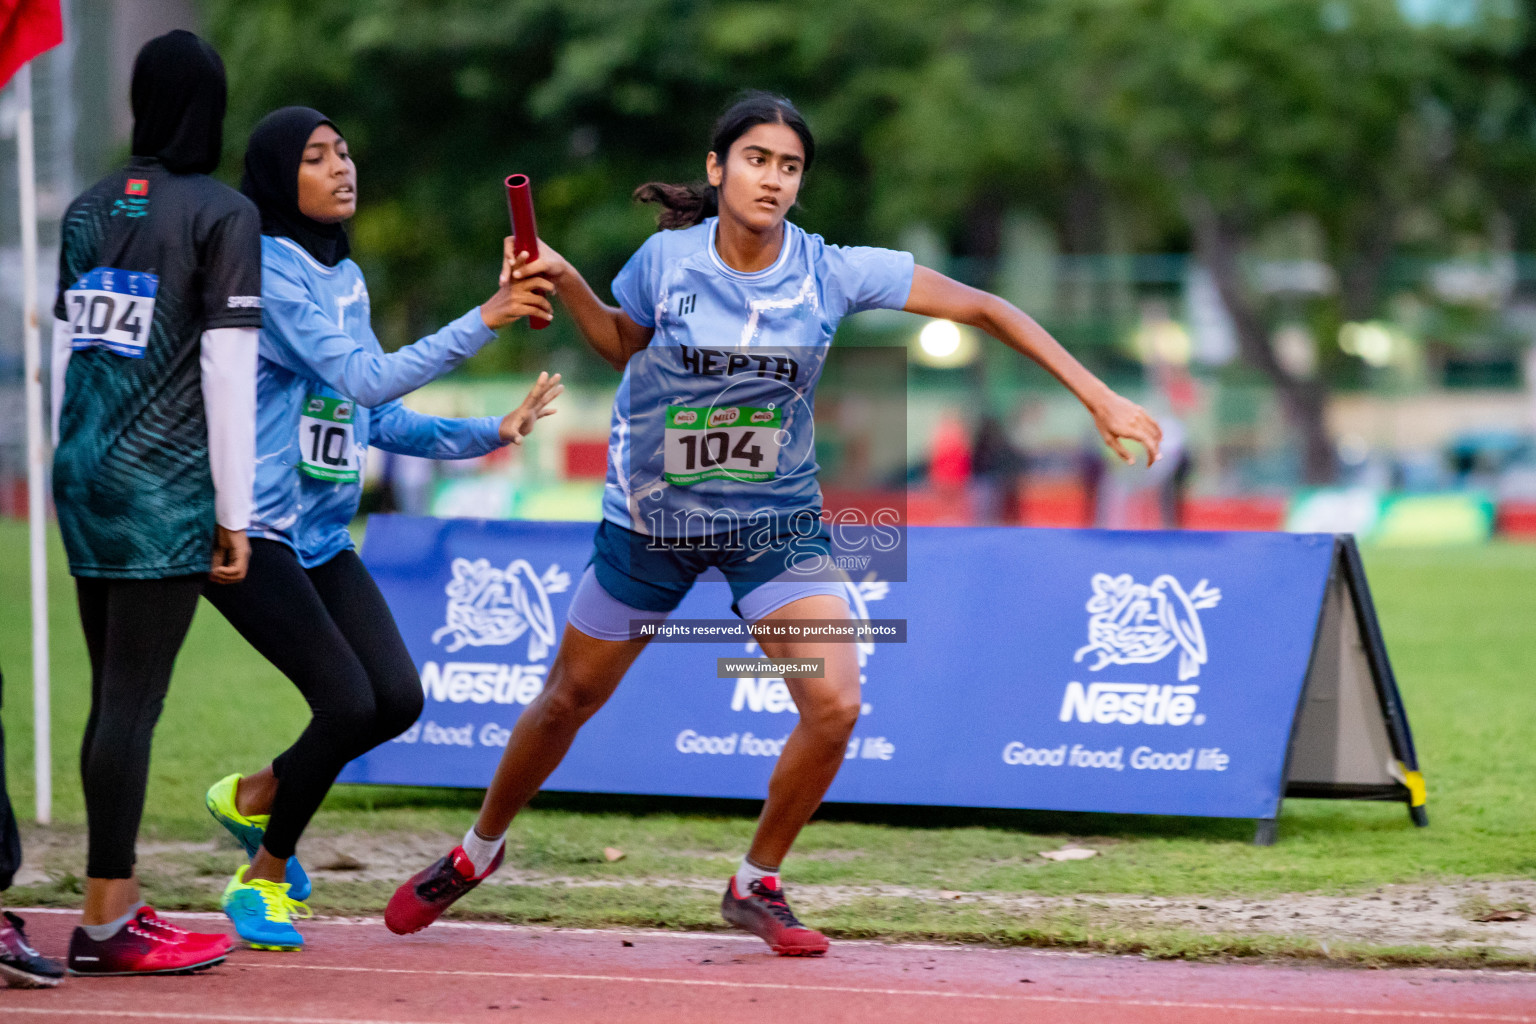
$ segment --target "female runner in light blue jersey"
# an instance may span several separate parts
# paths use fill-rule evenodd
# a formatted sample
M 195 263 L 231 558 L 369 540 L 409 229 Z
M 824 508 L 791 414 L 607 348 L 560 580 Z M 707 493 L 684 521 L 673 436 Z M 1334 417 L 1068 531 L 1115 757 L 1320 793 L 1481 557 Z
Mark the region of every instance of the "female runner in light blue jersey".
M 730 583 L 737 613 L 750 623 L 787 619 L 850 619 L 843 581 L 829 575 L 810 424 L 814 385 L 840 319 L 866 308 L 900 309 L 977 327 L 1039 363 L 1084 403 L 1106 443 L 1127 463 L 1135 460 L 1122 441 L 1135 440 L 1155 460 L 1161 432 L 1149 414 L 1096 379 L 1029 317 L 1005 301 L 919 266 L 907 252 L 833 246 L 786 221 L 815 150 L 809 127 L 787 100 L 755 92 L 731 107 L 717 123 L 704 186 L 646 185 L 636 197 L 664 205 L 660 224 L 612 284 L 618 308 L 602 303 L 576 271 L 545 246 L 541 266 L 591 346 L 624 374 L 615 403 L 605 501 L 593 558 L 572 599 L 568 622 L 544 692 L 519 716 L 478 818 L 462 845 L 399 888 L 386 910 L 386 923 L 398 933 L 422 929 L 500 863 L 504 830 L 562 759 L 580 727 L 604 704 L 647 642 L 636 626 L 665 619 L 705 568 L 718 567 Z M 753 842 L 721 901 L 725 919 L 758 935 L 783 955 L 819 955 L 828 949 L 826 937 L 795 920 L 778 879 L 779 865 L 834 779 L 862 706 L 856 655 L 848 645 L 761 639 L 769 658 L 824 659 L 825 677 L 785 679 L 801 716 L 776 765 Z
M 230 881 L 222 902 L 238 933 L 256 948 L 294 949 L 304 941 L 290 920 L 308 895 L 309 883 L 293 854 L 296 842 L 345 763 L 408 728 L 422 708 L 422 686 L 389 610 L 354 548 L 347 528 L 357 512 L 367 447 L 435 459 L 467 459 L 522 440 L 561 390 L 558 376 L 543 375 L 520 407 L 505 417 L 449 419 L 413 412 L 399 398 L 451 369 L 495 338 L 495 330 L 527 315 L 550 316 L 547 279 L 524 275 L 515 282 L 505 264 L 496 294 L 440 331 L 387 355 L 371 330 L 368 291 L 340 224 L 356 209 L 356 176 L 344 139 L 325 116 L 309 108 L 289 106 L 266 117 L 250 136 L 242 190 L 262 213 L 262 322 L 257 380 L 257 458 L 251 568 L 242 583 L 207 590 L 206 596 L 252 645 L 297 685 L 314 714 L 303 734 L 267 767 L 245 778 L 235 773 L 214 784 L 205 798 L 211 814 L 235 835 L 252 859 Z

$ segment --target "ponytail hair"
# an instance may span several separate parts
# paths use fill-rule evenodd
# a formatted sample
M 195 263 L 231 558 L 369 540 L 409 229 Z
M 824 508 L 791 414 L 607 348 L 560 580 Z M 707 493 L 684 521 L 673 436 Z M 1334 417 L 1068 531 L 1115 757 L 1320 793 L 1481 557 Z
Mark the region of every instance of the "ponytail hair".
M 718 213 L 718 190 L 706 181 L 697 181 L 686 184 L 671 184 L 660 182 L 649 182 L 638 187 L 633 193 L 633 198 L 640 203 L 657 203 L 662 207 L 657 216 L 658 228 L 668 230 L 691 227 Z
M 753 90 L 745 93 L 722 114 L 714 126 L 711 149 L 723 166 L 731 147 L 743 134 L 760 124 L 783 124 L 795 132 L 800 139 L 804 150 L 804 168 L 808 170 L 814 157 L 815 143 L 809 128 L 801 114 L 788 99 L 765 91 Z M 667 230 L 691 227 L 718 213 L 718 190 L 706 181 L 677 184 L 652 181 L 642 185 L 634 191 L 633 198 L 640 203 L 656 203 L 662 207 L 657 219 L 659 229 Z

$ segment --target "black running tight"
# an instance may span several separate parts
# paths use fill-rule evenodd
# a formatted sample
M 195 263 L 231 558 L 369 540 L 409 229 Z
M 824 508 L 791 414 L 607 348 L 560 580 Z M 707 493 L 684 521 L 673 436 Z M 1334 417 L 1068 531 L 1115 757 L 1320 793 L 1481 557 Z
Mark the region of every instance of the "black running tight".
M 76 577 L 78 607 L 91 665 L 91 705 L 81 749 L 81 772 L 88 822 L 88 878 L 123 879 L 133 876 L 136 839 L 143 811 L 153 731 L 163 706 L 175 659 L 192 620 L 205 577 L 194 575 L 145 580 Z
M 0 893 L 9 888 L 20 865 L 22 853 L 19 832 L 5 782 L 3 728 L 0 728 Z M 3 704 L 4 675 L 0 673 L 0 704 Z
M 272 762 L 278 786 L 263 844 L 268 853 L 283 860 L 292 855 L 301 834 L 346 763 L 406 730 L 422 712 L 423 694 L 418 675 L 384 599 L 356 553 L 348 549 L 315 568 L 303 569 L 292 549 L 279 542 L 253 538 L 249 572 L 241 583 L 222 586 L 209 583 L 204 594 L 243 637 L 296 685 L 310 706 L 313 718 L 296 742 Z

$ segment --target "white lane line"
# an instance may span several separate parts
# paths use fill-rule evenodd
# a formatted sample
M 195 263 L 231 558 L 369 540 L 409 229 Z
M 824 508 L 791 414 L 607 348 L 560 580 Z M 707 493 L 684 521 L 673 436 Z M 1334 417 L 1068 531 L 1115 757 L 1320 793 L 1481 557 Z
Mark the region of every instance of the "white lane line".
M 34 907 L 9 907 L 10 911 L 19 915 L 31 916 L 36 915 L 70 915 L 78 917 L 81 913 L 80 909 L 76 908 Z M 176 910 L 167 912 L 164 916 L 181 918 L 202 919 L 208 920 L 215 919 L 227 921 L 229 919 L 221 912 L 205 912 Z
M 439 921 L 432 924 L 433 931 L 454 930 L 516 934 L 605 936 L 743 943 L 762 948 L 762 941 L 758 937 L 730 932 L 706 932 L 627 928 L 584 928 L 475 921 Z M 1140 955 L 1013 946 L 985 946 L 964 944 L 922 943 L 873 939 L 838 939 L 835 945 L 840 949 L 852 947 L 869 950 L 933 951 L 968 956 L 982 955 L 1056 959 L 1131 960 L 1146 962 Z M 1532 972 L 1513 968 L 1401 967 L 1390 971 L 1444 974 L 1458 976 L 1533 978 Z M 384 927 L 382 917 L 315 916 L 310 925 Z M 1312 966 L 1304 962 L 1274 962 L 1256 961 L 1231 965 L 1182 961 L 1190 967 L 1248 966 L 1281 971 L 1300 971 Z M 175 911 L 165 912 L 164 917 L 212 921 L 228 924 L 228 917 L 221 912 Z M 33 907 L 10 909 L 20 915 L 79 915 L 79 909 Z M 1523 1023 L 1536 1024 L 1536 1017 L 1475 1018 Z
M 1078 1006 L 1129 1007 L 1181 1010 L 1224 1010 L 1228 1012 L 1281 1013 L 1292 1017 L 1299 1013 L 1376 1018 L 1432 1019 L 1436 1021 L 1487 1021 L 1496 1024 L 1527 1024 L 1536 1018 L 1485 1013 L 1443 1013 L 1420 1010 L 1354 1010 L 1329 1007 L 1267 1006 L 1235 1003 L 1179 1003 L 1170 999 L 1073 999 L 1066 996 L 994 996 L 906 989 L 859 989 L 842 986 L 781 986 L 777 984 L 738 984 L 727 981 L 687 981 L 670 978 L 670 983 L 684 986 L 735 987 L 742 989 L 789 989 L 798 992 L 834 992 L 867 995 L 920 995 L 1009 1000 L 1013 1003 L 1064 1003 Z M 246 1013 L 174 1013 L 163 1010 L 113 1010 L 110 1015 L 142 1021 L 220 1021 L 229 1024 L 460 1024 L 456 1021 L 407 1021 L 401 1018 L 385 1019 L 360 1016 L 259 1016 Z M 102 1010 L 70 1010 L 40 1007 L 14 1006 L 5 1008 L 8 1015 L 55 1016 L 99 1016 Z M 608 979 L 601 975 L 500 975 L 521 978 L 541 978 Z M 668 983 L 665 978 L 613 978 L 613 981 L 646 981 Z
M 1370 1018 L 1497 1022 L 1501 1024 L 1536 1024 L 1536 1016 L 1358 1008 L 1136 999 L 1113 999 L 873 987 L 650 977 L 646 976 L 548 972 L 518 972 L 414 969 L 263 963 L 241 963 L 245 967 L 436 977 L 475 977 L 535 981 L 570 981 L 667 985 L 689 987 L 912 997 L 916 996 L 1018 1003 L 1040 1003 L 1111 1007 L 1131 1007 L 1275 1013 Z
M 98 1021 L 104 1017 L 149 1020 L 227 1022 L 231 1024 L 460 1024 L 460 1022 L 434 1022 L 393 1019 L 269 1016 L 207 1013 L 178 1013 L 166 1011 L 139 1011 L 114 1008 L 110 1010 L 15 1007 L 6 1006 L 6 1014 L 29 1014 L 34 1016 L 75 1017 Z
M 477 921 L 440 921 L 431 926 L 434 932 L 446 929 L 497 933 L 635 937 L 736 942 L 764 948 L 761 940 L 753 936 L 730 932 L 707 932 L 628 928 L 580 928 L 543 925 L 524 925 Z M 871 940 L 837 939 L 837 947 L 855 946 L 879 949 L 936 950 L 953 953 L 1024 954 L 1034 957 L 1082 959 L 1142 959 L 1118 954 L 1020 947 L 1001 947 Z M 384 927 L 382 917 L 345 917 L 316 915 L 309 925 Z M 172 919 L 215 921 L 227 924 L 228 918 L 223 912 L 165 911 L 162 916 Z M 23 917 L 34 915 L 79 915 L 79 909 L 43 908 L 9 908 Z M 1519 970 L 1505 973 L 1526 974 Z

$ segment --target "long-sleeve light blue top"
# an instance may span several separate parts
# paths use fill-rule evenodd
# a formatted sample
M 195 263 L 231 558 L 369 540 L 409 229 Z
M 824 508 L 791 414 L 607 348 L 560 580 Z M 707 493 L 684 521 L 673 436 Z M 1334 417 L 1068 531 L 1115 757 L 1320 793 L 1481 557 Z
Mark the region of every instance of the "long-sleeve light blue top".
M 371 327 L 368 292 L 360 269 L 349 259 L 327 268 L 286 237 L 262 236 L 263 325 L 258 353 L 256 502 L 249 535 L 288 543 L 306 568 L 320 565 L 353 545 L 347 526 L 357 513 L 368 446 L 395 453 L 437 459 L 467 459 L 502 447 L 498 417 L 455 419 L 427 415 L 406 408 L 398 399 L 464 362 L 495 337 L 476 307 L 432 335 L 391 353 L 384 353 Z

